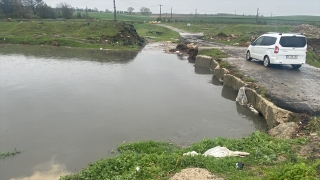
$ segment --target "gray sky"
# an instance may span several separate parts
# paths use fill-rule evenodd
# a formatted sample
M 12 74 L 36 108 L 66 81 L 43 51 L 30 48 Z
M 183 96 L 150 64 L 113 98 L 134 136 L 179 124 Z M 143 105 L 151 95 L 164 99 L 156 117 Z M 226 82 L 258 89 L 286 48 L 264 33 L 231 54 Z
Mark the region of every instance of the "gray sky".
M 198 13 L 205 14 L 227 13 L 248 14 L 255 15 L 258 7 L 259 8 L 259 12 L 265 16 L 271 16 L 271 13 L 278 15 L 316 15 L 320 16 L 320 0 L 116 0 L 116 4 L 117 10 L 127 10 L 128 7 L 132 7 L 136 10 L 133 11 L 139 11 L 141 7 L 145 7 L 149 8 L 154 13 L 159 13 L 159 4 L 163 5 L 162 8 L 162 13 L 170 13 L 171 6 L 173 9 L 173 13 L 195 13 L 196 8 Z M 87 6 L 89 8 L 94 8 L 95 7 L 103 11 L 106 9 L 113 10 L 113 0 L 42 0 L 54 8 L 59 2 L 65 2 L 73 6 L 73 7 L 84 8 Z

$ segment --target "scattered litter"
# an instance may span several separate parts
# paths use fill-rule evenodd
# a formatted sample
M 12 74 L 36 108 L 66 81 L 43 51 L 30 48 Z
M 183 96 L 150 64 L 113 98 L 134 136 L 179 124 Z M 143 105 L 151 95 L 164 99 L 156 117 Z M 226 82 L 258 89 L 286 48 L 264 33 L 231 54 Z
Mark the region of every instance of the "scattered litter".
M 239 163 L 236 163 L 236 169 L 241 170 L 243 169 L 244 165 L 245 164 L 241 162 L 237 162 Z
M 250 104 L 248 104 L 248 107 L 254 114 L 258 115 L 260 113 Z
M 227 157 L 234 156 L 243 157 L 249 155 L 249 153 L 245 152 L 236 151 L 232 151 L 225 147 L 217 146 L 215 147 L 210 149 L 206 151 L 203 155 L 206 156 L 223 157 Z M 195 151 L 191 151 L 191 152 L 184 153 L 183 156 L 191 155 L 192 156 L 197 155 L 201 155 Z
M 191 151 L 191 152 L 184 153 L 183 156 L 187 156 L 188 155 L 193 156 L 198 155 L 200 154 L 195 151 Z

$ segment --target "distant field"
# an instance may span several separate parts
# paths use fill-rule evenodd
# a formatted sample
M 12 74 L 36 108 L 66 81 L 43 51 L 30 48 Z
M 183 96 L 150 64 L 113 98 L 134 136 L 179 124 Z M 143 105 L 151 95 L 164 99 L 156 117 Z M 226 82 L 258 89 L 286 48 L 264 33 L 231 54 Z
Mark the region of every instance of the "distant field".
M 220 16 L 206 15 L 200 14 L 195 17 L 194 15 L 186 14 L 173 14 L 173 20 L 183 22 L 201 22 L 224 23 L 238 23 L 242 24 L 249 23 L 256 23 L 256 16 L 243 16 L 239 15 L 235 16 Z M 279 23 L 284 24 L 299 24 L 303 23 L 314 24 L 320 24 L 320 16 L 276 16 L 272 17 L 258 17 L 258 22 L 261 24 Z M 150 16 L 135 15 L 121 14 L 117 14 L 117 19 L 125 21 L 141 21 L 139 22 L 147 21 L 152 21 L 156 19 L 160 15 L 154 14 Z M 109 20 L 113 19 L 113 13 L 107 13 L 89 12 L 89 17 Z M 171 16 L 168 12 L 168 14 L 162 14 L 162 17 L 170 20 Z
M 154 18 L 149 16 L 135 15 L 121 14 L 117 14 L 117 20 L 124 21 L 137 21 L 141 22 L 146 21 L 152 21 L 156 19 Z M 112 13 L 104 13 L 94 12 L 90 12 L 88 13 L 89 17 L 94 18 L 105 20 L 113 20 L 114 18 L 114 14 Z M 82 14 L 84 14 L 83 12 Z
M 254 38 L 264 33 L 269 32 L 289 32 L 294 27 L 290 25 L 270 25 L 248 24 L 235 24 L 201 23 L 197 22 L 191 23 L 191 27 L 187 27 L 185 22 L 179 22 L 177 23 L 168 23 L 168 25 L 194 33 L 203 32 L 204 34 L 204 39 L 210 41 L 214 41 L 226 44 L 232 45 L 236 43 L 243 45 Z M 216 39 L 210 39 L 213 38 L 217 38 L 219 35 L 219 33 L 223 33 L 228 37 L 223 37 Z M 229 37 L 233 35 L 235 37 Z
M 177 17 L 173 16 L 173 18 L 179 21 L 186 21 L 195 22 L 195 21 L 199 22 L 230 23 L 256 23 L 256 17 L 254 16 L 221 16 L 197 15 L 197 17 L 191 16 L 187 17 L 189 16 L 184 17 L 180 15 L 177 15 Z M 274 17 L 258 17 L 258 22 L 261 24 L 279 23 L 286 24 L 296 24 L 307 23 L 311 24 L 320 22 L 320 16 L 276 16 Z

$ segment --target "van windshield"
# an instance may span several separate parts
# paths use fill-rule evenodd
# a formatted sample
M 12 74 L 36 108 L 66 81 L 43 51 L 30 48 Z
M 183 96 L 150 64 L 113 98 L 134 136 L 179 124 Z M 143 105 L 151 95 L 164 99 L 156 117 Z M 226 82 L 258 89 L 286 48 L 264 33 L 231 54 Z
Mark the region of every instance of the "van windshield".
M 285 36 L 281 37 L 280 41 L 280 45 L 283 47 L 305 47 L 305 46 L 307 42 L 306 43 L 306 39 L 305 37 L 289 36 Z

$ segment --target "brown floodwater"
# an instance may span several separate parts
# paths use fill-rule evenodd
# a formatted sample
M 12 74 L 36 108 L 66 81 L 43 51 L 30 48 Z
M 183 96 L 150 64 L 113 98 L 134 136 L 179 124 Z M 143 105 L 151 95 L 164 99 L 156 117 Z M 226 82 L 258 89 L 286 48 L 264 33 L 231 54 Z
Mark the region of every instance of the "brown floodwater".
M 109 51 L 74 49 L 31 46 L 6 46 L 0 45 L 0 152 L 13 151 L 15 148 L 21 150 L 21 154 L 0 161 L 0 179 L 57 179 L 63 173 L 78 171 L 101 158 L 113 156 L 112 152 L 116 150 L 117 145 L 127 142 L 148 140 L 163 141 L 171 141 L 181 144 L 189 144 L 207 138 L 214 138 L 218 136 L 233 138 L 238 138 L 249 135 L 256 130 L 266 131 L 267 126 L 262 117 L 255 115 L 235 102 L 236 92 L 230 88 L 222 86 L 209 69 L 196 67 L 184 57 L 178 57 L 172 54 L 166 54 L 150 45 L 139 51 Z

